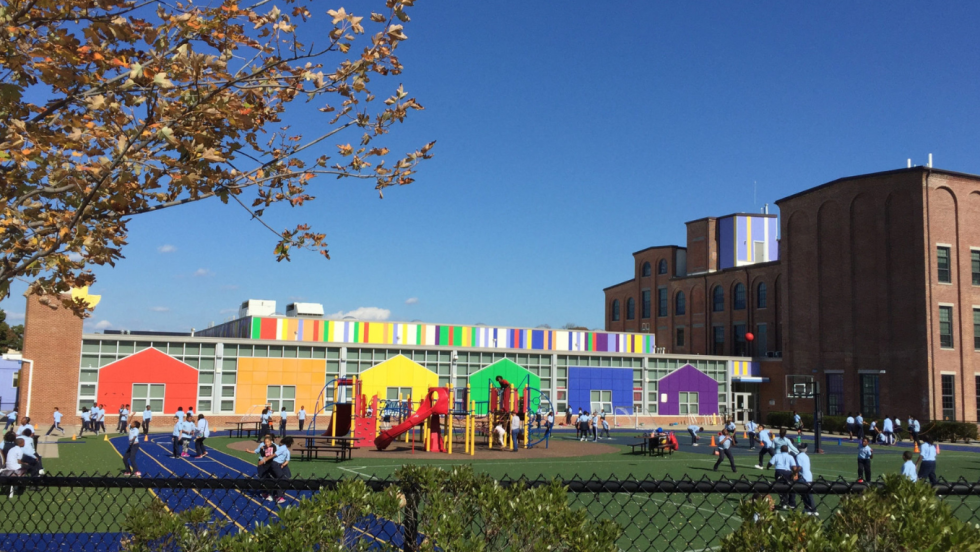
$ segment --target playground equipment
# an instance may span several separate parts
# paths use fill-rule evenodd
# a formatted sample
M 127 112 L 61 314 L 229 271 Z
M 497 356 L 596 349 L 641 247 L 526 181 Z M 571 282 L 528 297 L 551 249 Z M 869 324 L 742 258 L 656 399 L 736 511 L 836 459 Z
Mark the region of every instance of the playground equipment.
M 493 381 L 488 381 L 489 389 L 486 420 L 485 424 L 488 447 L 493 449 L 493 430 L 499 423 L 505 430 L 510 428 L 512 415 L 516 413 L 522 422 L 524 448 L 531 448 L 543 442 L 546 449 L 550 439 L 551 427 L 545 422 L 543 428 L 535 424 L 536 414 L 540 411 L 544 417 L 553 410 L 550 399 L 538 389 L 528 386 L 529 378 L 525 377 L 521 385 L 504 387 L 499 389 L 495 387 Z M 513 448 L 511 431 L 505 431 L 504 448 Z
M 430 387 L 415 411 L 406 416 L 401 423 L 379 433 L 374 440 L 374 444 L 378 450 L 384 450 L 398 437 L 412 432 L 413 441 L 415 429 L 421 428 L 422 438 L 426 451 L 452 454 L 459 418 L 464 422 L 462 426 L 464 453 L 473 455 L 474 451 L 474 426 L 472 412 L 468 399 L 468 390 L 455 390 L 448 387 Z M 409 410 L 412 403 L 408 400 Z
M 378 425 L 378 400 L 376 395 L 368 402 L 361 391 L 361 382 L 355 377 L 350 378 L 336 378 L 327 382 L 317 399 L 313 412 L 313 416 L 306 435 L 314 435 L 317 431 L 317 418 L 330 407 L 331 414 L 329 426 L 320 435 L 333 437 L 348 436 L 354 437 L 353 447 L 369 446 L 377 433 Z M 341 388 L 349 389 L 349 392 L 341 393 Z
M 622 407 L 615 407 L 613 413 L 614 427 L 618 428 L 625 427 L 630 427 L 637 430 L 639 427 L 637 416 L 631 412 L 631 409 Z

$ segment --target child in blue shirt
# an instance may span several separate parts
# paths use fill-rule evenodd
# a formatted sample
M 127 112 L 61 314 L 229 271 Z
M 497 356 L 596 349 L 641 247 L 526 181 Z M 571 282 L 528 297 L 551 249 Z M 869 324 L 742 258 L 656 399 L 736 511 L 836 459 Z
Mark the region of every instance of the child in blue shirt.
M 172 440 L 172 447 L 173 457 L 176 458 L 179 456 L 178 445 L 180 444 L 181 430 L 182 421 L 181 421 L 180 417 L 175 415 L 173 419 L 174 427 L 173 425 Z
M 291 458 L 291 453 L 290 448 L 293 443 L 293 438 L 288 436 L 280 439 L 280 445 L 276 448 L 272 463 L 272 476 L 276 479 L 291 479 L 291 472 L 288 466 Z M 273 494 L 277 504 L 282 504 L 287 501 L 282 495 L 281 491 L 276 490 Z
M 270 434 L 263 435 L 263 441 L 254 451 L 259 457 L 257 468 L 257 478 L 262 479 L 274 477 L 273 470 L 273 461 L 276 456 L 278 447 L 274 443 L 274 437 Z M 273 496 L 267 493 L 263 493 L 263 498 L 268 501 L 273 501 Z
M 912 460 L 913 454 L 910 450 L 903 453 L 903 460 L 902 475 L 908 478 L 910 481 L 915 482 L 918 480 L 915 463 Z
M 82 425 L 78 435 L 79 438 L 83 435 L 85 430 L 91 430 L 90 424 L 91 422 L 91 412 L 86 408 L 82 408 Z
M 862 444 L 858 450 L 858 482 L 860 483 L 872 481 L 871 474 L 871 460 L 873 457 L 873 451 L 869 444 L 868 438 L 862 438 Z

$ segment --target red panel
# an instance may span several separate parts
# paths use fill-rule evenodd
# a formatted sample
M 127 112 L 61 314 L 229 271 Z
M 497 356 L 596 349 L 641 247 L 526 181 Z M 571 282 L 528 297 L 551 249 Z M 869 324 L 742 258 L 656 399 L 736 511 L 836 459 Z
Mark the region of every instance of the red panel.
M 107 405 L 107 410 L 113 411 L 122 403 L 132 403 L 132 387 L 134 383 L 165 384 L 164 411 L 168 414 L 175 413 L 178 407 L 186 408 L 193 405 L 197 409 L 196 401 L 199 371 L 155 349 L 146 349 L 103 367 L 99 370 L 98 401 Z
M 363 326 L 363 335 L 361 343 L 369 343 L 369 337 L 370 323 L 364 321 Z
M 264 318 L 261 320 L 260 331 L 260 338 L 266 340 L 273 340 L 277 339 L 276 331 L 277 327 L 276 318 Z

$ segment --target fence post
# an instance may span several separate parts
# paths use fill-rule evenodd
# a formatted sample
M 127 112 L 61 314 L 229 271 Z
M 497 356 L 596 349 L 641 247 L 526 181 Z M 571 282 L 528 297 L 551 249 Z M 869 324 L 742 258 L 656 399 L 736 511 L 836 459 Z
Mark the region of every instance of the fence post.
M 409 481 L 403 482 L 402 491 L 405 497 L 406 504 L 404 509 L 403 522 L 404 531 L 403 538 L 403 552 L 417 552 L 418 548 L 419 506 L 420 499 L 418 486 L 415 481 Z

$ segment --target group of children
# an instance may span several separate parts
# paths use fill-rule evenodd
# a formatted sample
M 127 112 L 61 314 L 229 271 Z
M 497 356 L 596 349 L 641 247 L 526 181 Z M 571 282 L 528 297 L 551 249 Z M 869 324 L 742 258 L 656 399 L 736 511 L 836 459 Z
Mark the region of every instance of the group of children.
M 289 464 L 291 457 L 290 449 L 294 442 L 292 437 L 287 436 L 281 437 L 278 445 L 275 444 L 275 436 L 270 433 L 265 433 L 262 442 L 254 451 L 258 456 L 257 477 L 261 479 L 291 479 Z M 268 501 L 273 501 L 280 505 L 287 502 L 279 490 L 274 490 L 270 493 L 264 493 L 263 498 Z
M 194 410 L 190 407 L 186 414 L 180 408 L 173 418 L 172 443 L 173 458 L 202 458 L 208 456 L 204 442 L 210 435 L 209 423 L 203 414 L 198 414 L 195 421 Z M 187 452 L 191 447 L 192 442 L 194 446 L 194 456 Z
M 865 437 L 865 429 L 866 425 L 870 442 L 885 445 L 892 445 L 902 440 L 902 429 L 901 420 L 897 417 L 885 417 L 879 429 L 876 419 L 866 423 L 860 411 L 856 416 L 849 412 L 845 421 L 845 428 L 849 436 L 849 440 L 857 438 L 861 442 Z M 919 443 L 918 435 L 921 430 L 921 423 L 913 416 L 909 416 L 907 422 L 907 430 L 910 440 Z
M 259 433 L 263 435 L 274 433 L 272 427 L 272 420 L 274 412 L 271 408 L 267 407 L 262 410 L 260 418 L 260 429 Z M 282 438 L 286 436 L 289 414 L 284 405 L 279 413 L 278 429 L 279 437 Z M 306 418 L 305 406 L 301 406 L 300 410 L 297 412 L 297 416 L 299 427 L 299 431 L 303 431 Z M 368 416 L 372 415 L 368 412 Z
M 598 413 L 594 412 L 584 411 L 579 407 L 575 422 L 577 433 L 576 437 L 581 441 L 589 441 L 596 442 L 604 437 L 611 440 L 610 430 L 604 409 Z M 548 417 L 553 421 L 553 416 Z
M 12 425 L 8 423 L 5 428 L 2 451 L 0 458 L 4 468 L 0 475 L 8 476 L 13 475 L 40 476 L 44 474 L 41 456 L 37 453 L 36 449 L 38 438 L 34 427 L 31 423 L 31 419 L 25 416 L 15 428 L 7 431 Z

